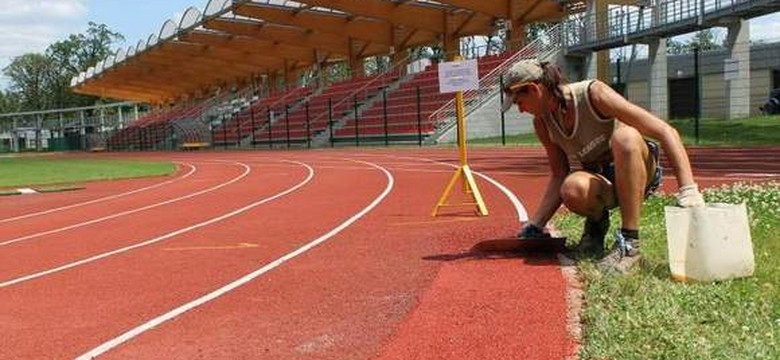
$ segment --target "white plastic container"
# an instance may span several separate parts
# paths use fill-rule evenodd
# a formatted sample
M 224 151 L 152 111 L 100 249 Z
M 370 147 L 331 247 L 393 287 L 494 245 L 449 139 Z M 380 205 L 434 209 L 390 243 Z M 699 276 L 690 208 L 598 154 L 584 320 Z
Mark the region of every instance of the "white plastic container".
M 669 263 L 673 279 L 684 282 L 689 280 L 704 281 L 715 281 L 750 276 L 754 273 L 754 256 L 746 208 L 744 204 L 737 205 L 714 203 L 705 207 L 693 208 L 665 207 Z

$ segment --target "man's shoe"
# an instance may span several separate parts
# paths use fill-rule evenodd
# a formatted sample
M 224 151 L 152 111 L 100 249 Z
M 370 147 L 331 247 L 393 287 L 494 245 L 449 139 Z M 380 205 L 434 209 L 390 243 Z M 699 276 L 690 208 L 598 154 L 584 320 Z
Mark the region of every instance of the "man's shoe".
M 598 221 L 593 221 L 587 218 L 583 233 L 579 243 L 570 249 L 569 253 L 575 257 L 588 256 L 598 256 L 604 251 L 604 239 L 609 229 L 610 223 L 609 212 L 605 209 L 602 218 Z
M 622 234 L 620 230 L 617 230 L 615 237 L 615 244 L 613 249 L 603 258 L 599 262 L 598 266 L 602 271 L 624 273 L 630 271 L 641 258 L 640 249 L 641 241 L 637 239 L 625 238 Z

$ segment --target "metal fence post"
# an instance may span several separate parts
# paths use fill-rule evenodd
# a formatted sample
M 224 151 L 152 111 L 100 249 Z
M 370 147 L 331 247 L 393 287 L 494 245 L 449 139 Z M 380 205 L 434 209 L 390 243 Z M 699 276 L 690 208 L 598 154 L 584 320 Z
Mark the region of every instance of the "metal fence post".
M 85 113 L 82 109 L 82 111 L 80 111 L 80 125 L 79 136 L 80 134 L 79 145 L 81 146 L 81 150 L 86 150 L 87 145 L 86 140 L 86 136 Z
M 388 120 L 387 105 L 387 91 L 386 87 L 383 91 L 383 109 L 384 131 L 384 138 L 385 146 L 389 146 Z
M 417 112 L 417 119 L 418 141 L 418 146 L 422 147 L 422 140 L 421 119 L 422 116 L 421 111 L 421 94 L 419 84 L 416 88 L 416 92 Z
M 222 125 L 223 131 L 223 149 L 227 149 L 228 145 L 227 132 L 227 126 L 229 122 L 229 120 L 227 121 L 223 121 Z
M 360 146 L 359 137 L 359 122 L 357 104 L 357 97 L 355 94 L 353 97 L 353 104 L 354 114 L 355 126 L 354 124 L 355 130 L 355 143 L 358 148 Z
M 241 130 L 242 125 L 241 116 L 240 118 L 240 113 L 237 113 L 235 117 L 237 126 L 237 148 L 241 148 L 242 136 L 242 128 Z
M 701 109 L 700 100 L 700 83 L 699 60 L 700 52 L 698 46 L 694 46 L 694 67 L 695 89 L 694 93 L 695 113 L 695 119 L 694 117 L 695 125 L 695 134 L 696 144 L 698 144 L 700 139 L 699 137 L 700 135 L 699 131 L 700 129 L 700 107 Z
M 250 110 L 251 128 L 251 136 L 252 148 L 256 148 L 256 133 L 255 135 L 256 129 L 256 123 L 255 119 L 254 106 L 250 106 Z
M 334 147 L 333 127 L 332 106 L 332 98 L 328 98 L 328 115 L 329 133 L 329 137 L 330 147 Z
M 273 149 L 273 145 L 272 124 L 272 120 L 271 111 L 269 106 L 267 106 L 267 113 L 266 111 L 267 117 L 267 128 L 268 136 L 269 148 Z
M 305 105 L 305 109 L 306 127 L 306 136 L 307 148 L 311 148 L 310 127 L 310 121 L 309 106 L 309 102 L 307 101 Z
M 504 85 L 504 79 L 502 74 L 499 78 L 500 89 L 499 97 L 500 95 L 500 107 L 501 133 L 502 145 L 506 146 L 505 116 L 504 108 L 505 102 L 505 98 L 503 93 Z
M 285 105 L 285 114 L 286 132 L 286 136 L 287 148 L 289 149 L 291 146 L 290 134 L 289 119 L 289 105 Z

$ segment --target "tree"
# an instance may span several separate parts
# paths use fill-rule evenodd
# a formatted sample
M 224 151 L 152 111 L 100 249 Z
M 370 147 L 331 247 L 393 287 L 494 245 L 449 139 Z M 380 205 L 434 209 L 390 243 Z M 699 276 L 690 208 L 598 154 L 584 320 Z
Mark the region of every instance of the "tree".
M 88 28 L 84 34 L 71 34 L 67 39 L 54 43 L 47 48 L 46 54 L 56 66 L 57 72 L 51 80 L 51 84 L 56 107 L 83 106 L 94 102 L 96 98 L 72 93 L 69 89 L 71 79 L 91 67 L 96 65 L 99 61 L 112 55 L 111 46 L 125 39 L 120 33 L 112 31 L 104 24 L 97 24 L 89 21 Z
M 0 90 L 0 114 L 7 113 L 12 113 L 19 112 L 21 108 L 21 105 L 17 96 L 13 93 L 9 91 L 7 92 Z
M 693 49 L 698 48 L 702 51 L 706 51 L 722 49 L 724 46 L 722 41 L 717 41 L 714 32 L 710 29 L 705 29 L 697 33 L 689 40 L 685 43 L 668 38 L 667 41 L 667 54 L 679 55 L 693 52 Z
M 715 34 L 710 28 L 700 31 L 689 41 L 689 45 L 691 49 L 697 47 L 703 51 L 715 50 L 723 48 L 723 43 L 722 41 L 718 43 L 715 38 Z
M 10 90 L 18 95 L 22 106 L 23 110 L 29 110 L 48 109 L 51 104 L 51 93 L 50 80 L 52 76 L 54 66 L 51 60 L 43 54 L 31 54 L 22 55 L 17 57 L 3 70 L 5 75 L 11 79 L 11 85 Z
M 119 33 L 111 31 L 106 25 L 90 22 L 84 34 L 71 34 L 67 39 L 51 44 L 43 54 L 30 53 L 16 57 L 3 71 L 10 79 L 10 87 L 4 98 L 11 96 L 17 100 L 21 111 L 30 111 L 91 105 L 99 101 L 98 98 L 76 94 L 70 91 L 70 83 L 71 79 L 112 54 L 111 47 L 117 42 L 121 41 L 125 38 Z
M 112 31 L 104 24 L 97 24 L 93 22 L 89 22 L 87 31 L 82 34 L 72 34 L 65 40 L 60 41 L 53 44 L 46 50 L 46 54 L 66 72 L 72 74 L 77 74 L 97 64 L 100 60 L 104 59 L 113 54 L 111 47 L 116 43 L 124 40 L 124 38 L 120 33 Z
M 675 40 L 671 38 L 667 38 L 667 54 L 678 55 L 687 53 L 689 50 L 688 44 Z

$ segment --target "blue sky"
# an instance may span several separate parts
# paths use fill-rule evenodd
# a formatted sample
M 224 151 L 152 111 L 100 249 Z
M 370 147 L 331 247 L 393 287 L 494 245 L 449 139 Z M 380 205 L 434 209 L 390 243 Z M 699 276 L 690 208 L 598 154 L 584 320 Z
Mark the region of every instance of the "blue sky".
M 73 33 L 84 32 L 89 21 L 107 24 L 110 28 L 123 34 L 127 39 L 121 47 L 126 47 L 148 37 L 153 32 L 158 32 L 162 24 L 168 19 L 178 19 L 189 6 L 196 6 L 203 11 L 209 0 L 0 0 L 0 69 L 4 68 L 14 57 L 31 52 L 42 52 L 49 44 L 62 39 Z M 780 23 L 780 12 L 772 15 L 751 20 L 751 38 L 780 40 L 780 32 L 776 31 Z M 7 87 L 7 80 L 0 75 L 0 88 Z
M 204 9 L 209 0 L 0 0 L 0 69 L 4 68 L 14 57 L 27 53 L 44 51 L 49 44 L 65 38 L 70 34 L 84 32 L 89 21 L 106 24 L 112 29 L 123 34 L 127 40 L 121 47 L 126 47 L 148 37 L 153 32 L 158 32 L 165 20 L 180 17 L 188 7 L 193 6 Z M 7 87 L 7 80 L 0 75 L 0 88 Z

